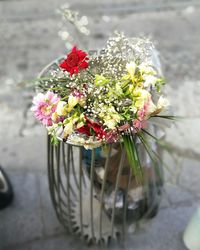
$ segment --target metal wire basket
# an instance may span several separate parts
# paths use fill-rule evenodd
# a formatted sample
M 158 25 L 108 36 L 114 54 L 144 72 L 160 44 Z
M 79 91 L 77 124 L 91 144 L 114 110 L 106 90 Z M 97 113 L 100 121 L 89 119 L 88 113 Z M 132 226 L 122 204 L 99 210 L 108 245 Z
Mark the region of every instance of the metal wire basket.
M 52 145 L 48 136 L 48 173 L 50 193 L 57 216 L 60 221 L 71 233 L 75 233 L 86 239 L 86 241 L 96 243 L 109 242 L 109 239 L 115 239 L 120 236 L 124 238 L 127 232 L 132 232 L 140 221 L 150 219 L 156 215 L 162 193 L 163 179 L 161 164 L 153 165 L 146 152 L 142 149 L 140 144 L 137 145 L 141 156 L 144 175 L 144 182 L 139 184 L 136 179 L 129 165 L 124 147 L 117 144 L 111 144 L 106 147 L 100 147 L 95 149 L 89 150 L 84 149 L 84 147 L 61 142 L 56 146 Z

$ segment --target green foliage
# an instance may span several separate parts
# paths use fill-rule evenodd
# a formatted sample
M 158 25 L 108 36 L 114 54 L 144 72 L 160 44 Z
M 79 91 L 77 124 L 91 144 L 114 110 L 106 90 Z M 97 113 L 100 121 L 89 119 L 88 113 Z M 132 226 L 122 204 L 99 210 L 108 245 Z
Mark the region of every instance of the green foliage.
M 110 82 L 110 79 L 108 79 L 101 75 L 95 75 L 95 81 L 94 79 L 95 86 L 101 86 L 105 85 Z
M 164 78 L 158 78 L 155 84 L 155 85 L 157 92 L 161 92 L 161 90 L 163 86 L 163 84 L 164 86 L 166 82 Z
M 125 148 L 129 162 L 129 163 L 132 168 L 132 170 L 137 182 L 140 183 L 142 182 L 143 173 L 138 153 L 137 148 L 135 141 L 135 139 L 132 134 L 127 134 L 129 135 L 124 135 L 122 136 Z
M 56 135 L 54 134 L 55 135 L 51 135 L 51 143 L 54 145 L 58 145 L 59 143 L 59 141 Z

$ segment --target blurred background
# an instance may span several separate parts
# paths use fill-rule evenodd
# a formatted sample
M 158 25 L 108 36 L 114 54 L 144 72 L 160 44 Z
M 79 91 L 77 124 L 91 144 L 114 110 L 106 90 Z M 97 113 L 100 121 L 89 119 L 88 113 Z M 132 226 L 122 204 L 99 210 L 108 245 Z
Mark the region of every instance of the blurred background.
M 134 236 L 127 242 L 127 249 L 148 250 L 158 250 L 162 249 L 179 250 L 185 249 L 182 242 L 182 234 L 189 219 L 198 206 L 200 199 L 200 100 L 200 59 L 200 2 L 196 0 L 87 0 L 71 0 L 67 2 L 72 9 L 81 12 L 75 30 L 68 20 L 64 20 L 58 10 L 66 1 L 45 0 L 0 0 L 0 163 L 9 175 L 15 191 L 15 199 L 12 205 L 4 210 L 0 211 L 0 250 L 55 249 L 84 249 L 81 242 L 67 234 L 57 220 L 54 213 L 49 196 L 46 172 L 46 130 L 34 120 L 30 111 L 31 101 L 34 92 L 31 82 L 45 65 L 66 52 L 71 43 L 76 43 L 82 49 L 93 49 L 100 48 L 105 45 L 107 39 L 115 30 L 122 31 L 128 36 L 148 36 L 154 41 L 159 52 L 164 74 L 168 83 L 166 90 L 172 106 L 174 114 L 186 117 L 166 130 L 166 139 L 173 149 L 173 154 L 165 153 L 164 158 L 170 169 L 165 173 L 166 179 L 166 186 L 160 211 L 158 215 L 145 231 Z M 23 84 L 29 80 L 31 84 Z

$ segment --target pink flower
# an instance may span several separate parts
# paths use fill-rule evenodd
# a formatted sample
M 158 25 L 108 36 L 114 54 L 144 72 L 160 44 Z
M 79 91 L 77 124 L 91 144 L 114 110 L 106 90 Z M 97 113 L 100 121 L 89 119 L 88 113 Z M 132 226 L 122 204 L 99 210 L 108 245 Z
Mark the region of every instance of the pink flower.
M 106 133 L 105 138 L 107 143 L 111 143 L 115 142 L 119 140 L 119 136 L 117 132 L 115 131 L 108 131 L 110 132 Z
M 149 102 L 145 103 L 143 107 L 139 110 L 138 109 L 137 116 L 140 121 L 141 121 L 146 117 L 148 110 L 149 103 L 147 103 Z
M 130 127 L 131 126 L 127 123 L 123 125 L 119 127 L 118 126 L 118 131 L 120 131 L 120 132 L 128 130 Z
M 137 120 L 136 118 L 133 122 L 133 126 L 137 129 L 139 130 L 145 128 L 146 126 L 146 120 L 148 112 L 149 104 L 149 102 L 145 103 L 143 107 L 139 110 L 138 109 L 137 116 Z
M 146 121 L 144 120 L 142 121 L 138 119 L 135 119 L 133 122 L 134 129 L 135 128 L 138 130 L 140 130 L 146 127 Z
M 51 126 L 52 124 L 52 115 L 56 110 L 57 105 L 60 100 L 60 99 L 57 95 L 52 92 L 48 91 L 46 94 L 40 93 L 36 96 L 33 99 L 33 107 L 30 109 L 33 111 L 36 118 L 37 119 L 43 123 L 43 125 L 47 126 Z

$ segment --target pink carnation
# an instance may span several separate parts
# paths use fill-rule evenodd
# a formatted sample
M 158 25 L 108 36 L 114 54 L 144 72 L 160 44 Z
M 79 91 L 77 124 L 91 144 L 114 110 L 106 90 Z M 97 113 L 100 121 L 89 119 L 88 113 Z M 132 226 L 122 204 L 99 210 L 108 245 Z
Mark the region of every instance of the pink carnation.
M 33 111 L 36 118 L 43 123 L 43 125 L 47 126 L 51 126 L 52 124 L 52 115 L 56 110 L 57 105 L 60 100 L 60 99 L 57 95 L 52 92 L 49 91 L 45 94 L 41 93 L 37 94 L 38 95 L 33 98 L 33 107 L 30 109 Z

